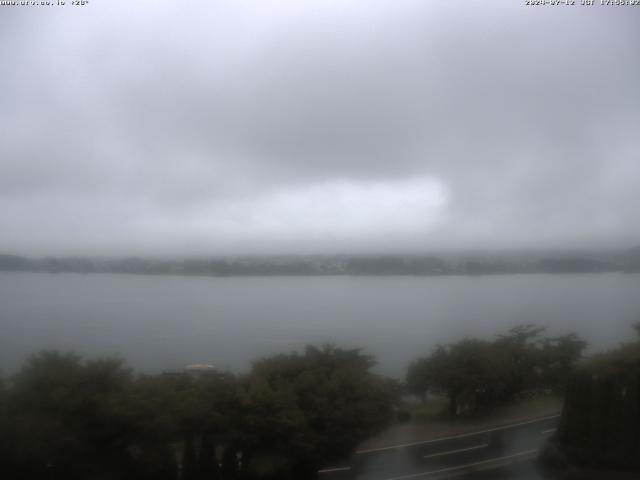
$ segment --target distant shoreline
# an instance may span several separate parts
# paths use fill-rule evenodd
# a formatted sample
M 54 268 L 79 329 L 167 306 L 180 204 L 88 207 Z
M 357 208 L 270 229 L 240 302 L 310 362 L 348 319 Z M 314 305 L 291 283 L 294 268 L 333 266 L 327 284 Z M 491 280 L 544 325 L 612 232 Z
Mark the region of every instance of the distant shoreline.
M 220 277 L 257 277 L 378 276 L 470 276 L 532 274 L 559 274 L 640 273 L 640 254 L 635 250 L 615 254 L 587 255 L 564 254 L 552 255 L 516 254 L 504 255 L 496 254 L 451 256 L 445 257 L 429 255 L 292 256 L 230 257 L 191 259 L 156 259 L 136 257 L 122 258 L 60 257 L 32 258 L 11 255 L 0 255 L 0 271 L 34 273 L 57 273 L 162 275 Z

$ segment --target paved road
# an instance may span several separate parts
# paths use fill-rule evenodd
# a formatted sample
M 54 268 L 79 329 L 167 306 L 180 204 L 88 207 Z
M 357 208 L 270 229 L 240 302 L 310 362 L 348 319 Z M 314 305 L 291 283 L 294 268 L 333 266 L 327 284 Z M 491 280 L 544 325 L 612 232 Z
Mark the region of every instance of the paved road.
M 538 472 L 533 461 L 545 439 L 554 431 L 558 420 L 558 415 L 523 421 L 507 425 L 434 440 L 410 443 L 382 448 L 358 451 L 348 464 L 322 470 L 319 476 L 321 480 L 427 480 L 454 477 L 469 480 L 485 480 L 490 479 L 503 480 L 538 480 L 543 478 Z

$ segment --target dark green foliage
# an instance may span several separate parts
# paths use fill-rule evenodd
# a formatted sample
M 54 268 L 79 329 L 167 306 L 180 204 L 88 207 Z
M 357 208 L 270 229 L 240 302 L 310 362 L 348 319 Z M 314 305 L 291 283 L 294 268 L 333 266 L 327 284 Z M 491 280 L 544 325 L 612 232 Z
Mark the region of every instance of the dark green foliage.
M 224 450 L 223 454 L 222 463 L 221 475 L 223 479 L 227 480 L 235 480 L 239 478 L 239 466 L 238 451 L 228 445 Z
M 557 438 L 558 443 L 574 462 L 585 465 L 636 468 L 640 468 L 640 341 L 597 357 L 571 376 L 565 396 L 565 406 Z
M 496 360 L 500 363 L 502 370 L 501 375 L 504 389 L 503 394 L 504 399 L 510 399 L 516 396 L 528 388 L 534 388 L 540 386 L 539 376 L 544 367 L 541 352 L 540 338 L 545 329 L 529 324 L 513 328 L 505 335 L 500 335 L 494 342 Z
M 278 355 L 255 363 L 247 382 L 247 389 L 243 400 L 246 437 L 243 442 L 248 448 L 251 458 L 248 466 L 251 470 L 283 478 L 284 472 L 296 471 L 299 476 L 308 469 L 314 470 L 318 465 L 347 457 L 357 444 L 383 427 L 392 418 L 393 394 L 389 384 L 370 372 L 374 360 L 357 350 L 346 350 L 327 346 L 321 349 L 310 347 L 302 354 Z
M 198 475 L 197 466 L 198 468 L 198 462 L 192 434 L 187 434 L 185 438 L 184 447 L 182 466 L 182 480 L 196 480 Z
M 430 356 L 418 359 L 411 364 L 407 372 L 407 386 L 410 392 L 424 395 L 427 389 L 445 394 L 449 400 L 449 410 L 451 415 L 470 413 L 508 401 L 525 393 L 543 390 L 561 391 L 571 370 L 587 344 L 574 335 L 552 338 L 541 337 L 544 329 L 530 325 L 515 327 L 494 340 L 465 339 L 446 346 L 438 346 Z
M 177 480 L 179 468 L 183 480 L 206 480 L 248 478 L 313 478 L 321 462 L 349 454 L 358 443 L 385 424 L 393 411 L 390 384 L 369 372 L 372 359 L 358 351 L 327 347 L 320 349 L 309 347 L 304 354 L 279 355 L 257 362 L 245 378 L 222 373 L 200 376 L 182 375 L 134 376 L 117 360 L 106 359 L 86 361 L 75 355 L 46 352 L 31 357 L 7 385 L 0 380 L 0 463 L 8 479 L 52 478 L 87 480 L 128 479 L 145 480 Z
M 216 458 L 215 443 L 211 435 L 203 435 L 198 462 L 199 466 L 199 480 L 218 480 L 220 476 L 218 463 Z
M 29 359 L 20 373 L 14 378 L 7 403 L 7 414 L 10 421 L 7 429 L 11 440 L 11 463 L 15 468 L 17 476 L 38 475 L 50 470 L 61 472 L 68 478 L 108 478 L 114 470 L 126 469 L 128 457 L 127 450 L 127 428 L 123 411 L 124 395 L 128 383 L 131 379 L 130 373 L 117 360 L 104 360 L 82 363 L 77 356 L 45 352 Z
M 0 432 L 7 432 L 9 428 L 9 422 L 7 410 L 8 394 L 5 379 L 0 376 Z M 10 460 L 10 440 L 6 434 L 0 434 L 0 465 L 8 465 Z
M 558 393 L 564 393 L 564 388 L 576 362 L 581 356 L 587 343 L 574 334 L 570 334 L 563 336 L 543 339 L 541 343 L 541 348 L 539 362 L 539 380 L 542 386 Z
M 406 385 L 408 392 L 419 396 L 423 402 L 426 400 L 426 396 L 430 386 L 429 382 L 431 381 L 429 371 L 429 364 L 426 362 L 420 359 L 412 362 L 407 369 L 406 380 Z

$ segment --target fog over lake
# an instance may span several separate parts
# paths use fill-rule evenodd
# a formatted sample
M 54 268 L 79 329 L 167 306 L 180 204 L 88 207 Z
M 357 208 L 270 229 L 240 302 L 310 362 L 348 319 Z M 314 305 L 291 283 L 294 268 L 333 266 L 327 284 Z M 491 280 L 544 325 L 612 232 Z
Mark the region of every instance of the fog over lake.
M 91 355 L 119 355 L 138 371 L 154 372 L 181 367 L 191 363 L 210 363 L 239 372 L 248 368 L 251 361 L 263 355 L 302 348 L 306 344 L 333 343 L 349 347 L 361 347 L 377 357 L 379 372 L 400 377 L 413 357 L 428 353 L 435 344 L 449 342 L 467 335 L 492 336 L 520 323 L 536 323 L 548 327 L 550 334 L 578 333 L 588 341 L 591 351 L 611 347 L 631 337 L 630 323 L 640 318 L 640 276 L 624 274 L 562 275 L 516 275 L 425 277 L 272 277 L 226 278 L 166 276 L 1 273 L 0 282 L 0 367 L 6 372 L 16 371 L 26 355 L 44 348 L 70 350 Z

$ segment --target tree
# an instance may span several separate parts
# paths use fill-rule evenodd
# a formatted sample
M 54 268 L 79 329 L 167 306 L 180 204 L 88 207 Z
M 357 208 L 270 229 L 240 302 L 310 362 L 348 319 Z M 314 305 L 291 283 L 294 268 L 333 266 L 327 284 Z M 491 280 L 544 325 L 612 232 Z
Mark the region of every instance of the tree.
M 134 426 L 136 447 L 144 452 L 145 466 L 145 476 L 152 477 L 159 474 L 157 470 L 161 465 L 168 464 L 166 445 L 172 445 L 182 459 L 184 479 L 197 475 L 201 478 L 215 478 L 218 473 L 218 466 L 214 459 L 216 446 L 228 443 L 238 436 L 239 396 L 239 384 L 235 376 L 227 373 L 216 373 L 198 378 L 182 375 L 141 376 L 134 383 L 128 398 L 129 422 Z
M 417 359 L 408 367 L 407 382 L 410 391 L 420 394 L 428 389 L 441 392 L 448 397 L 450 415 L 457 415 L 463 412 L 471 412 L 511 400 L 527 391 L 546 389 L 561 391 L 570 373 L 579 359 L 586 345 L 584 341 L 574 334 L 549 338 L 541 337 L 545 329 L 531 325 L 522 325 L 514 328 L 493 340 L 465 339 L 449 345 L 437 347 L 430 356 Z
M 443 392 L 449 400 L 449 411 L 451 415 L 457 415 L 463 411 L 473 411 L 482 406 L 488 406 L 494 403 L 500 396 L 503 389 L 500 367 L 490 342 L 474 339 L 466 339 L 447 346 L 438 346 L 425 363 L 426 377 L 435 390 Z
M 546 459 L 563 458 L 565 463 L 612 469 L 628 469 L 637 472 L 640 467 L 640 437 L 637 432 L 640 421 L 640 338 L 611 350 L 595 355 L 580 364 L 570 376 L 564 392 L 564 406 L 557 433 L 545 455 Z
M 239 478 L 238 457 L 237 458 L 238 451 L 230 446 L 228 446 L 224 449 L 221 473 L 223 480 L 236 480 Z
M 219 480 L 220 476 L 219 468 L 215 453 L 215 444 L 211 435 L 204 435 L 202 439 L 199 458 L 199 476 L 200 480 Z
M 52 474 L 70 479 L 114 475 L 127 470 L 127 449 L 129 429 L 122 414 L 122 407 L 127 386 L 131 380 L 130 373 L 118 360 L 106 359 L 83 363 L 78 355 L 44 352 L 30 357 L 20 372 L 14 377 L 7 407 L 11 423 L 8 429 L 12 442 L 12 458 L 16 473 L 15 478 L 28 477 L 45 477 Z
M 424 404 L 426 396 L 430 386 L 429 379 L 429 364 L 427 358 L 419 358 L 411 363 L 407 369 L 406 382 L 407 390 L 411 393 L 419 396 Z
M 8 392 L 4 378 L 0 375 L 0 431 L 5 433 L 0 435 L 0 465 L 9 465 L 10 461 L 10 440 L 7 435 L 9 428 L 9 420 L 7 412 L 7 408 Z
M 499 335 L 495 342 L 496 352 L 501 356 L 500 361 L 504 369 L 504 400 L 511 400 L 526 389 L 537 386 L 540 361 L 540 348 L 541 336 L 545 329 L 531 324 L 513 327 L 506 335 Z
M 244 404 L 245 434 L 244 443 L 248 450 L 250 468 L 264 476 L 269 475 L 280 478 L 304 478 L 315 473 L 319 465 L 341 459 L 349 455 L 356 445 L 380 429 L 392 418 L 393 397 L 388 384 L 370 371 L 374 363 L 372 358 L 357 350 L 346 350 L 330 346 L 321 348 L 307 347 L 304 354 L 294 353 L 274 356 L 256 362 L 248 378 Z
M 570 334 L 553 338 L 544 339 L 541 345 L 541 361 L 540 374 L 542 387 L 560 393 L 562 393 L 569 377 L 587 345 L 587 343 L 574 334 Z
M 198 472 L 197 469 L 198 463 L 195 446 L 194 445 L 193 435 L 187 434 L 185 438 L 182 465 L 182 474 L 181 478 L 184 480 L 196 480 L 198 476 Z

